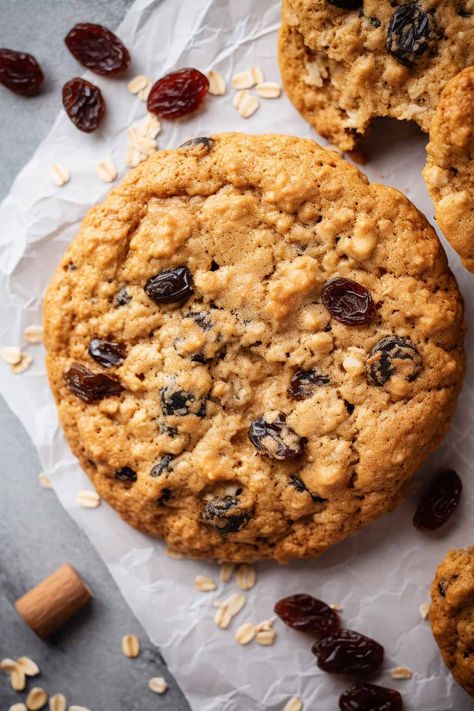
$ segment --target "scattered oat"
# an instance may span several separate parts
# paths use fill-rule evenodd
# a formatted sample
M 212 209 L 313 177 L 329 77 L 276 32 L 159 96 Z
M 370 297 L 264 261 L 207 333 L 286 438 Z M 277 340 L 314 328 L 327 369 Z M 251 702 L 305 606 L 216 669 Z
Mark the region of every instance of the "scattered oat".
M 129 167 L 135 167 L 157 150 L 157 147 L 155 139 L 161 129 L 161 123 L 156 119 L 152 119 L 150 114 L 142 125 L 133 126 L 128 129 L 127 134 L 128 142 L 126 156 L 126 162 Z
M 114 164 L 111 160 L 107 159 L 103 159 L 97 163 L 96 168 L 96 172 L 99 178 L 103 181 L 109 183 L 113 182 L 117 176 L 117 171 Z
M 232 101 L 233 105 L 238 110 L 243 99 L 250 95 L 249 94 L 248 90 L 239 90 L 235 95 Z
M 298 697 L 292 697 L 286 704 L 283 710 L 284 711 L 301 711 L 303 707 L 302 700 Z
M 224 80 L 220 73 L 214 70 L 212 70 L 207 73 L 207 77 L 209 81 L 209 94 L 217 96 L 225 94 L 226 89 L 226 85 Z
M 84 508 L 97 508 L 100 504 L 100 498 L 96 491 L 90 490 L 82 490 L 78 492 L 76 500 L 79 505 Z
M 28 711 L 26 706 L 22 703 L 16 703 L 9 707 L 9 711 Z
M 419 609 L 420 614 L 422 618 L 422 619 L 426 620 L 428 618 L 429 614 L 430 607 L 428 603 L 424 602 L 425 603 L 420 604 Z
M 85 707 L 76 705 L 73 705 L 68 707 L 68 711 L 88 711 L 90 710 Z
M 258 96 L 265 98 L 271 99 L 275 98 L 279 98 L 281 94 L 281 88 L 278 83 L 269 81 L 266 82 L 258 83 L 255 90 Z
M 273 617 L 272 619 L 264 620 L 256 625 L 256 632 L 264 631 L 269 630 L 272 628 L 274 619 Z
M 147 87 L 150 82 L 152 81 L 151 78 L 145 75 L 141 74 L 136 76 L 128 83 L 127 88 L 130 93 L 135 95 Z
M 239 113 L 242 118 L 250 118 L 256 111 L 259 107 L 259 102 L 257 97 L 248 93 L 240 100 L 238 109 Z
M 138 639 L 136 635 L 132 634 L 127 634 L 122 637 L 122 651 L 125 656 L 129 658 L 135 658 L 139 656 L 140 650 L 140 644 Z
M 163 677 L 154 677 L 149 680 L 148 685 L 151 691 L 159 694 L 163 694 L 167 691 L 168 687 L 167 683 Z
M 177 560 L 181 560 L 183 557 L 183 555 L 177 551 L 173 550 L 174 549 L 167 548 L 166 551 L 166 555 L 171 558 Z
M 42 343 L 43 339 L 43 325 L 30 325 L 24 330 L 23 334 L 26 341 L 32 344 L 37 344 Z
M 67 711 L 67 701 L 65 695 L 58 693 L 49 698 L 49 711 Z
M 43 471 L 41 471 L 38 476 L 38 480 L 41 487 L 46 488 L 52 488 L 52 483 L 50 479 L 47 474 Z
M 33 660 L 26 656 L 22 656 L 16 660 L 17 665 L 22 669 L 27 676 L 34 676 L 38 675 L 40 671 L 38 666 Z
M 26 706 L 29 711 L 36 711 L 44 707 L 48 700 L 48 694 L 40 687 L 33 687 L 29 692 L 26 699 Z
M 233 563 L 225 562 L 221 564 L 220 573 L 220 580 L 225 583 L 230 581 L 232 575 L 235 568 L 235 564 Z
M 253 624 L 248 622 L 240 626 L 237 630 L 235 634 L 235 639 L 239 644 L 244 645 L 248 644 L 254 637 L 256 633 L 256 630 Z
M 215 623 L 222 629 L 226 629 L 230 624 L 233 617 L 238 614 L 245 604 L 246 600 L 245 596 L 239 593 L 234 593 L 228 598 L 218 603 L 218 609 L 215 616 Z
M 56 163 L 51 166 L 51 176 L 53 181 L 57 186 L 61 187 L 68 183 L 70 179 L 70 175 L 67 169 L 63 165 Z
M 252 87 L 256 83 L 251 68 L 242 72 L 235 74 L 232 78 L 232 85 L 234 89 L 239 90 L 248 89 Z
M 407 680 L 412 678 L 413 674 L 412 670 L 407 667 L 400 666 L 394 668 L 390 670 L 390 674 L 393 679 L 398 680 Z
M 263 73 L 260 68 L 256 66 L 252 66 L 250 70 L 253 79 L 254 85 L 256 85 L 264 83 L 264 78 Z
M 276 637 L 276 632 L 273 628 L 269 628 L 271 629 L 261 631 L 257 633 L 255 638 L 257 643 L 264 646 L 268 646 L 273 645 Z
M 241 564 L 237 570 L 236 577 L 236 581 L 239 588 L 246 591 L 254 587 L 256 580 L 256 573 L 255 569 L 252 565 L 246 564 Z
M 14 669 L 10 672 L 10 679 L 11 687 L 16 691 L 24 691 L 26 684 L 26 676 L 23 670 L 16 664 Z
M 0 348 L 0 357 L 7 363 L 11 365 L 16 365 L 20 362 L 22 358 L 22 354 L 21 350 L 17 347 L 13 346 L 8 346 Z
M 149 84 L 140 91 L 139 91 L 137 95 L 140 101 L 147 102 L 150 93 L 153 86 L 153 82 L 150 82 Z
M 19 363 L 11 365 L 11 369 L 14 374 L 18 374 L 22 373 L 28 369 L 31 365 L 33 361 L 32 357 L 28 354 L 23 352 L 21 354 L 21 359 Z
M 5 658 L 0 661 L 0 668 L 4 673 L 9 674 L 17 667 L 17 662 L 12 659 L 8 658 Z
M 195 587 L 198 591 L 205 592 L 209 592 L 215 590 L 217 586 L 214 580 L 211 577 L 199 575 L 195 579 Z

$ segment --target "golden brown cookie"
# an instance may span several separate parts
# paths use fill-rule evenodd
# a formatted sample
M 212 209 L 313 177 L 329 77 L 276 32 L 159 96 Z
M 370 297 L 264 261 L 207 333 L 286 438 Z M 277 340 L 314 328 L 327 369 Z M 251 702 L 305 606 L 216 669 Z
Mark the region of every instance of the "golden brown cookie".
M 465 689 L 470 696 L 474 698 L 474 547 L 450 551 L 438 568 L 432 586 L 432 600 L 429 617 L 433 633 L 444 660 L 457 682 Z
M 301 114 L 319 133 L 344 150 L 352 150 L 360 142 L 374 119 L 378 117 L 391 117 L 401 120 L 414 120 L 427 133 L 444 85 L 462 69 L 474 63 L 474 5 L 471 0 L 421 0 L 417 2 L 391 2 L 387 0 L 339 0 L 333 3 L 329 0 L 284 0 L 279 46 L 280 67 L 286 92 Z
M 461 72 L 447 84 L 443 92 L 430 129 L 430 141 L 427 147 L 428 157 L 423 176 L 436 208 L 435 217 L 446 238 L 457 252 L 468 270 L 474 273 L 474 67 L 469 67 Z
M 161 151 L 130 173 L 102 204 L 90 210 L 49 286 L 44 307 L 48 373 L 68 441 L 99 492 L 132 526 L 161 537 L 186 555 L 236 561 L 315 556 L 397 504 L 404 484 L 445 434 L 454 410 L 464 371 L 462 300 L 436 234 L 415 207 L 398 191 L 370 183 L 357 169 L 314 142 L 290 137 L 225 134 L 196 140 L 177 150 Z

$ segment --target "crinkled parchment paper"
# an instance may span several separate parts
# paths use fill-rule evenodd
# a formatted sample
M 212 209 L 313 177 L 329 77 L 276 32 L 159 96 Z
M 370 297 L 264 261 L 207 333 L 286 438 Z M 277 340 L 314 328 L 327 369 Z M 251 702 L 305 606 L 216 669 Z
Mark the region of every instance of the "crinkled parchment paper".
M 310 650 L 311 640 L 276 622 L 278 636 L 274 647 L 239 646 L 233 640 L 236 627 L 248 620 L 259 621 L 271 616 L 274 601 L 284 595 L 305 591 L 342 606 L 345 625 L 373 636 L 386 646 L 386 662 L 378 681 L 401 689 L 408 710 L 425 711 L 467 710 L 472 707 L 467 695 L 454 684 L 440 660 L 428 623 L 420 618 L 419 605 L 429 599 L 429 587 L 435 567 L 450 547 L 472 544 L 474 438 L 472 423 L 473 374 L 469 370 L 450 435 L 425 468 L 426 475 L 445 465 L 456 468 L 463 478 L 466 493 L 454 521 L 435 535 L 422 535 L 411 526 L 414 498 L 355 537 L 339 545 L 318 560 L 281 567 L 269 563 L 258 566 L 258 585 L 247 594 L 247 603 L 226 632 L 215 627 L 213 602 L 237 590 L 233 581 L 208 594 L 195 592 L 194 579 L 197 574 L 219 575 L 215 565 L 167 558 L 164 545 L 127 527 L 105 503 L 93 511 L 78 508 L 75 493 L 89 483 L 65 444 L 45 375 L 42 346 L 25 345 L 35 362 L 29 371 L 14 376 L 6 364 L 0 363 L 0 390 L 31 435 L 60 500 L 98 549 L 134 613 L 160 649 L 195 711 L 280 710 L 291 695 L 300 695 L 307 710 L 334 711 L 339 693 L 352 682 L 331 677 L 318 670 Z M 117 32 L 132 51 L 134 65 L 128 79 L 108 81 L 98 76 L 87 76 L 102 87 L 109 109 L 104 126 L 95 135 L 82 135 L 61 112 L 48 136 L 16 180 L 0 211 L 0 300 L 3 311 L 0 327 L 0 345 L 21 345 L 24 327 L 41 322 L 41 297 L 55 267 L 87 209 L 105 196 L 108 188 L 94 173 L 99 159 L 111 156 L 123 175 L 127 127 L 145 116 L 145 105 L 126 91 L 129 77 L 142 72 L 156 78 L 176 67 L 190 66 L 221 71 L 229 86 L 226 96 L 207 98 L 205 110 L 191 120 L 166 124 L 158 140 L 161 147 L 176 146 L 188 137 L 222 131 L 276 132 L 315 136 L 285 98 L 262 101 L 257 113 L 245 122 L 232 106 L 231 75 L 255 63 L 262 68 L 267 80 L 280 80 L 275 49 L 280 4 L 274 0 L 137 0 Z M 424 162 L 424 138 L 412 126 L 389 122 L 376 129 L 377 157 L 364 168 L 371 179 L 403 189 L 431 220 L 433 209 L 419 174 Z M 469 293 L 474 291 L 474 277 L 466 273 L 451 250 L 450 259 L 467 301 L 468 321 L 472 320 Z M 71 182 L 59 189 L 50 180 L 49 165 L 60 161 L 71 171 Z M 393 681 L 387 670 L 400 664 L 414 669 L 411 681 Z M 466 346 L 472 353 L 471 335 Z

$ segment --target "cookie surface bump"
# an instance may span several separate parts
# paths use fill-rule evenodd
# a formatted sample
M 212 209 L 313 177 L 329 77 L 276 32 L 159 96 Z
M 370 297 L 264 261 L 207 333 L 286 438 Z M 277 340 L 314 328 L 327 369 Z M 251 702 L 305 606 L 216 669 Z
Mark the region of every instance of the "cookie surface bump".
M 435 218 L 447 239 L 458 253 L 467 269 L 474 273 L 474 67 L 469 67 L 461 72 L 449 82 L 443 92 L 430 129 L 430 141 L 427 147 L 428 158 L 423 174 L 427 186 L 436 208 Z
M 444 660 L 454 677 L 470 696 L 474 697 L 474 547 L 459 549 L 450 551 L 438 568 L 432 587 L 432 600 L 429 617 L 433 633 Z
M 232 561 L 315 556 L 397 504 L 405 482 L 444 435 L 455 406 L 464 371 L 462 300 L 438 239 L 422 214 L 398 191 L 370 183 L 358 170 L 311 141 L 289 137 L 224 134 L 174 150 L 161 151 L 132 171 L 106 201 L 89 212 L 53 278 L 45 300 L 45 337 L 48 373 L 68 442 L 100 493 L 132 526 L 164 538 L 173 549 L 192 556 Z
M 301 114 L 322 135 L 343 150 L 350 150 L 356 147 L 376 117 L 391 117 L 401 120 L 413 120 L 427 133 L 442 91 L 447 82 L 465 67 L 474 64 L 474 7 L 469 0 L 421 0 L 417 2 L 390 2 L 386 0 L 367 0 L 357 3 L 334 3 L 327 0 L 284 0 L 279 45 L 279 60 L 285 90 Z

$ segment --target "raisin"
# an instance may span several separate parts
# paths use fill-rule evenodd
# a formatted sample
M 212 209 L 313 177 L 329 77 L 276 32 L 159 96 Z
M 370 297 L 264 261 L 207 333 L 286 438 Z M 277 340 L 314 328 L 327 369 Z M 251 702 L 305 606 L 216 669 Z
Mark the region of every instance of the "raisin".
M 92 358 L 105 367 L 117 366 L 121 364 L 126 357 L 126 350 L 124 344 L 111 342 L 104 339 L 93 338 L 90 342 L 88 351 Z
M 196 69 L 190 68 L 185 68 L 173 72 L 158 80 L 153 86 L 149 95 L 147 103 L 148 111 L 155 114 L 161 118 L 170 119 L 175 119 L 194 112 L 201 104 L 209 88 L 209 82 L 206 76 Z
M 206 408 L 205 400 L 200 400 L 196 398 L 194 394 L 180 389 L 174 383 L 160 388 L 160 402 L 164 416 L 185 416 L 191 414 L 201 417 L 205 416 Z
M 371 351 L 367 360 L 367 371 L 370 378 L 377 386 L 382 386 L 388 382 L 392 376 L 396 375 L 402 377 L 409 382 L 413 382 L 418 376 L 422 368 L 422 359 L 420 354 L 415 346 L 409 338 L 393 335 L 382 339 L 375 344 Z
M 419 6 L 417 2 L 407 2 L 396 8 L 392 16 L 387 30 L 386 47 L 387 51 L 401 63 L 409 67 L 423 54 L 427 51 L 437 34 L 436 22 L 431 12 L 424 12 Z
M 179 146 L 179 149 L 192 149 L 193 153 L 201 155 L 207 154 L 211 149 L 213 144 L 213 140 L 207 137 L 198 137 L 189 140 Z
M 438 585 L 438 589 L 440 596 L 444 598 L 446 595 L 446 591 L 448 586 L 448 582 L 446 581 L 440 581 L 440 583 Z
M 367 288 L 360 284 L 352 280 L 341 277 L 337 277 L 330 280 L 324 284 L 321 295 L 323 304 L 331 314 L 335 318 L 346 325 L 353 326 L 365 325 L 370 323 L 376 315 L 376 307 L 371 295 Z
M 360 8 L 363 4 L 363 0 L 328 0 L 329 3 L 341 9 L 351 10 Z
M 328 376 L 321 374 L 314 370 L 297 370 L 291 378 L 290 385 L 287 391 L 290 398 L 297 400 L 303 400 L 311 397 L 314 393 L 317 387 L 329 384 L 330 380 Z
M 171 471 L 171 462 L 175 459 L 175 455 L 168 453 L 164 454 L 152 468 L 150 472 L 150 476 L 154 478 L 161 476 L 165 472 Z
M 250 518 L 250 514 L 242 510 L 239 505 L 239 501 L 234 497 L 227 495 L 222 498 L 207 502 L 204 507 L 201 514 L 201 522 L 212 527 L 220 533 L 224 535 L 230 533 L 238 532 L 241 528 L 247 524 Z
M 212 322 L 210 313 L 207 311 L 201 311 L 197 312 L 189 312 L 182 317 L 193 320 L 202 330 L 206 331 L 210 330 L 213 324 Z
M 309 493 L 315 503 L 323 503 L 328 500 L 321 497 L 320 496 L 309 491 L 303 481 L 296 475 L 292 475 L 291 478 L 292 483 L 296 490 L 300 493 Z
M 320 669 L 329 673 L 344 674 L 369 674 L 376 671 L 383 662 L 384 650 L 382 646 L 373 640 L 355 631 L 349 630 L 341 630 L 336 633 L 328 636 L 313 645 L 312 650 L 317 658 L 317 664 Z
M 294 458 L 299 456 L 303 453 L 306 442 L 306 438 L 299 435 L 285 423 L 286 417 L 282 412 L 270 423 L 263 417 L 257 419 L 252 422 L 248 431 L 249 439 L 259 452 L 273 459 L 282 460 Z
M 116 293 L 115 298 L 115 302 L 116 306 L 123 306 L 129 303 L 132 299 L 132 298 L 128 293 L 126 288 L 124 287 L 123 287 Z
M 67 388 L 78 397 L 86 402 L 90 403 L 95 402 L 107 397 L 120 395 L 124 388 L 118 380 L 102 373 L 95 373 L 83 365 L 74 363 L 65 374 L 65 380 Z
M 120 468 L 116 469 L 115 474 L 115 478 L 120 481 L 127 482 L 135 482 L 137 479 L 137 474 L 131 467 L 125 466 Z
M 149 279 L 144 288 L 145 292 L 149 298 L 157 304 L 178 302 L 189 298 L 194 292 L 194 287 L 192 275 L 189 269 L 185 266 L 181 266 L 164 270 Z
M 374 17 L 369 17 L 368 19 L 371 25 L 376 28 L 380 27 L 381 23 L 381 22 L 378 18 Z
M 65 39 L 67 47 L 76 60 L 91 71 L 100 75 L 111 76 L 125 71 L 130 66 L 130 55 L 127 49 L 118 37 L 112 32 L 101 25 L 90 23 L 78 23 L 70 30 Z
M 95 131 L 101 122 L 105 113 L 105 103 L 99 88 L 93 84 L 81 78 L 77 77 L 68 81 L 63 88 L 63 105 L 70 119 L 77 128 L 82 131 L 88 133 Z
M 307 594 L 295 594 L 280 600 L 275 604 L 274 611 L 284 623 L 296 630 L 304 632 L 313 633 L 323 636 L 331 635 L 337 633 L 340 629 L 340 623 L 339 618 L 336 612 L 323 602 Z
M 414 515 L 413 522 L 414 526 L 419 530 L 435 530 L 444 525 L 454 512 L 458 506 L 462 490 L 462 483 L 460 478 L 456 472 L 452 470 L 447 470 L 442 472 L 432 481 L 423 495 Z
M 0 48 L 0 83 L 14 93 L 25 96 L 31 96 L 38 93 L 43 82 L 44 78 L 43 72 L 38 62 L 32 55 L 4 48 Z
M 212 259 L 210 267 L 210 271 L 213 272 L 219 270 L 220 266 L 214 259 Z
M 163 488 L 161 491 L 160 495 L 157 500 L 158 505 L 165 506 L 168 501 L 170 500 L 171 496 L 171 490 L 167 488 Z
M 355 685 L 343 693 L 339 699 L 339 709 L 342 711 L 403 711 L 403 706 L 402 697 L 396 690 L 368 683 L 355 684 Z

